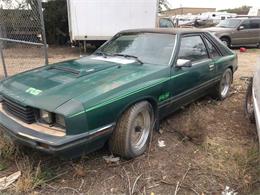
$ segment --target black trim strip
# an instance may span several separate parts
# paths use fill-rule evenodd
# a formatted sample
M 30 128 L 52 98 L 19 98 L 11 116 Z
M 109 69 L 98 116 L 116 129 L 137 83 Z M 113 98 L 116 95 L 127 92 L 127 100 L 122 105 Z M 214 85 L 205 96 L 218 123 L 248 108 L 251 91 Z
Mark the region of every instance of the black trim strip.
M 163 107 L 178 101 L 179 100 L 192 94 L 198 92 L 196 91 L 200 90 L 204 88 L 207 88 L 212 85 L 213 85 L 219 81 L 220 79 L 220 77 L 216 77 L 216 78 L 210 80 L 198 86 L 192 88 L 181 93 L 166 100 L 160 104 L 158 105 L 159 109 L 161 109 Z

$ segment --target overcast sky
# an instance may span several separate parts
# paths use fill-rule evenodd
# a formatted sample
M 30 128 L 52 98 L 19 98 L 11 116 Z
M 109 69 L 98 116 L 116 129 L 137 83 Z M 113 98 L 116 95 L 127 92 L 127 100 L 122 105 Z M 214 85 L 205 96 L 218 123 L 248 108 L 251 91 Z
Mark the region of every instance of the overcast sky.
M 179 6 L 186 7 L 211 7 L 219 9 L 233 8 L 238 7 L 245 5 L 252 6 L 260 7 L 260 0 L 168 0 L 168 1 L 172 6 L 174 8 L 181 7 Z

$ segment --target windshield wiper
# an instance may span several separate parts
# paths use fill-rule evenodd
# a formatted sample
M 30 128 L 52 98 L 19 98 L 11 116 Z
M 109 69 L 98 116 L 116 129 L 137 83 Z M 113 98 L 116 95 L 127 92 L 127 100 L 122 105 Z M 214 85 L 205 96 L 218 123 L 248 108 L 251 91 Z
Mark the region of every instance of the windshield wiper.
M 225 28 L 229 28 L 227 26 L 220 25 L 218 26 L 217 27 Z
M 112 55 L 115 56 L 121 56 L 127 58 L 134 58 L 138 63 L 143 64 L 143 63 L 137 56 L 126 54 L 115 53 L 115 54 Z

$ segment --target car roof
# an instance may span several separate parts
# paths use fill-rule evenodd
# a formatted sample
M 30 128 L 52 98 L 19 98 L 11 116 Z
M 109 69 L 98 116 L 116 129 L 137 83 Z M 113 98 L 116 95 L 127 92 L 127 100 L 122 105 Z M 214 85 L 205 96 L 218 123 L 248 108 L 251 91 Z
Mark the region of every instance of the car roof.
M 178 34 L 195 33 L 202 32 L 206 32 L 208 31 L 199 30 L 201 29 L 191 28 L 149 28 L 145 29 L 133 29 L 121 31 L 120 33 L 157 33 L 174 34 Z

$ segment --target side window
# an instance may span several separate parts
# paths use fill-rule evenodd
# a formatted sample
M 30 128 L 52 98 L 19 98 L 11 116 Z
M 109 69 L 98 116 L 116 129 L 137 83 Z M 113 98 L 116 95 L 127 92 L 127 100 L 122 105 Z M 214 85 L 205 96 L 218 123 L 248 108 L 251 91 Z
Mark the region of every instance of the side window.
M 170 28 L 174 27 L 173 24 L 170 19 L 165 18 L 161 18 L 159 21 L 159 27 L 162 28 Z
M 250 29 L 260 29 L 260 20 L 251 20 L 250 25 Z
M 243 21 L 245 22 L 241 22 L 243 23 L 239 26 L 243 26 L 245 30 L 246 29 L 250 29 L 250 21 L 248 20 Z
M 208 55 L 205 45 L 203 41 L 199 35 L 195 35 L 197 36 L 193 36 L 183 37 L 181 38 L 181 42 L 180 49 L 178 57 L 180 59 L 185 59 L 190 60 L 193 62 L 204 60 L 209 58 Z
M 212 58 L 216 58 L 221 56 L 215 46 L 209 41 L 207 41 L 209 40 L 205 38 L 206 43 L 208 47 L 209 53 Z

